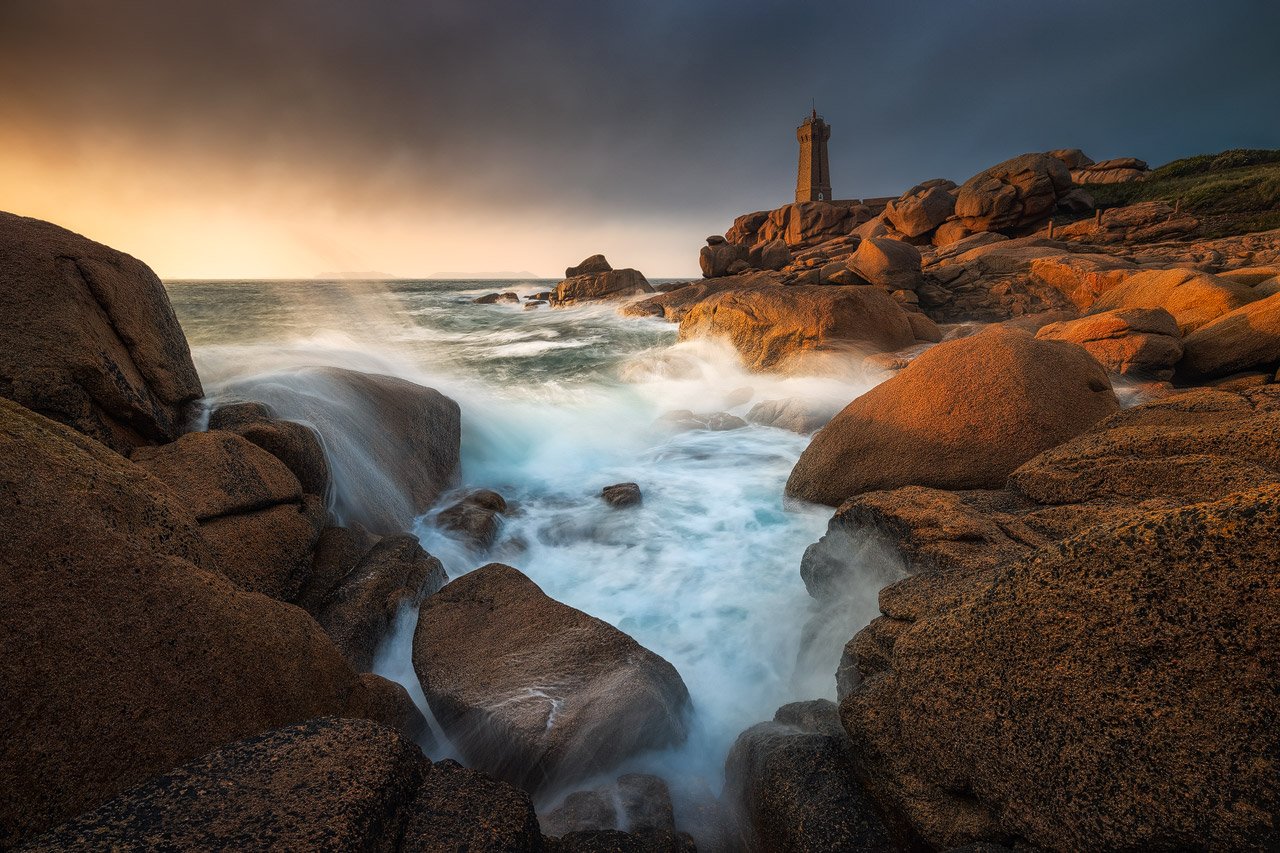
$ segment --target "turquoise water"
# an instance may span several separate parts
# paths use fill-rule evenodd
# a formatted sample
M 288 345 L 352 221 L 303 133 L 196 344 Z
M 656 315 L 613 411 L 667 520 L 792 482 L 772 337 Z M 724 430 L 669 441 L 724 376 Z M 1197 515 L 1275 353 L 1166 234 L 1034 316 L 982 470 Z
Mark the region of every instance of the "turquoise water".
M 612 623 L 677 666 L 695 705 L 694 733 L 684 747 L 636 759 L 631 767 L 661 772 L 677 787 L 704 784 L 718 790 L 725 755 L 735 736 L 788 701 L 834 695 L 834 671 L 840 647 L 860 626 L 842 623 L 823 636 L 821 649 L 797 666 L 802 628 L 813 612 L 798 572 L 803 549 L 822 534 L 830 510 L 783 506 L 783 483 L 808 438 L 770 427 L 672 433 L 653 422 L 671 409 L 745 414 L 755 402 L 798 396 L 840 406 L 865 389 L 835 379 L 770 377 L 745 372 L 730 349 L 709 341 L 678 343 L 674 324 L 619 317 L 616 303 L 560 309 L 471 304 L 475 295 L 508 289 L 527 294 L 548 288 L 550 282 L 170 282 L 170 292 L 210 397 L 265 375 L 285 378 L 302 366 L 333 365 L 396 375 L 439 389 L 459 402 L 463 416 L 463 486 L 494 488 L 520 507 L 506 522 L 496 557 L 520 568 L 555 598 Z M 425 547 L 443 561 L 452 578 L 487 562 L 433 528 L 430 512 L 415 527 Z M 416 690 L 408 652 L 414 614 L 406 614 L 381 650 L 376 669 Z M 608 510 L 598 496 L 603 485 L 637 481 L 645 498 L 639 509 Z M 368 430 L 377 431 L 376 413 L 370 413 Z

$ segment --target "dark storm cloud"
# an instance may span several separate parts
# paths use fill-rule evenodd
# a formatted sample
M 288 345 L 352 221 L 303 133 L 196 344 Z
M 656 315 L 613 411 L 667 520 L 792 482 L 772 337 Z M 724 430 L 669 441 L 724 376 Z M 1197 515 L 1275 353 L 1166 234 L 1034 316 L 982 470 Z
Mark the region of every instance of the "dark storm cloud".
M 793 189 L 794 128 L 813 98 L 834 128 L 830 152 L 838 195 L 886 195 L 932 175 L 963 180 L 979 168 L 1023 151 L 1078 145 L 1097 158 L 1133 154 L 1155 162 L 1226 147 L 1280 147 L 1278 107 L 1280 4 L 1273 2 L 794 2 L 338 2 L 327 0 L 264 2 L 107 2 L 103 0 L 0 0 L 0 121 L 92 149 L 96 134 L 122 136 L 141 151 L 186 151 L 223 165 L 293 170 L 301 179 L 344 186 L 347 199 L 478 198 L 515 209 L 583 208 L 642 221 L 672 211 L 722 214 L 784 202 Z

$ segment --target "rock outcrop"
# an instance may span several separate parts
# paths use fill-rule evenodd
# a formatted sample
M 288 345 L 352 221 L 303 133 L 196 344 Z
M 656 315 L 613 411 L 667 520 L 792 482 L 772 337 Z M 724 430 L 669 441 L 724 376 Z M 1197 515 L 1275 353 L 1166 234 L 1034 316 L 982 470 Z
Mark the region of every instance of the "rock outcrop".
M 566 269 L 566 278 L 556 286 L 552 302 L 557 305 L 566 305 L 581 301 L 588 301 L 613 298 L 653 292 L 646 278 L 637 270 L 629 268 L 614 270 L 603 255 L 594 255 L 577 266 Z
M 259 403 L 243 402 L 222 405 L 211 412 L 208 427 L 210 431 L 221 430 L 238 434 L 269 453 L 285 464 L 298 480 L 303 492 L 323 497 L 327 494 L 330 480 L 328 464 L 318 433 L 313 429 L 297 422 L 277 418 L 268 407 Z
M 383 538 L 366 551 L 354 566 L 313 611 L 319 623 L 353 667 L 360 671 L 371 669 L 375 650 L 400 609 L 407 606 L 416 607 L 429 595 L 438 591 L 449 579 L 439 560 L 423 550 L 417 538 L 409 533 Z
M 1059 199 L 1073 188 L 1070 172 L 1060 159 L 1043 154 L 1030 153 L 1002 162 L 972 177 L 961 186 L 956 198 L 955 215 L 964 226 L 973 232 L 1016 230 L 1041 223 L 1054 211 Z
M 300 609 L 239 589 L 225 578 L 192 513 L 158 480 L 98 442 L 10 402 L 0 400 L 0 494 L 11 496 L 0 519 L 0 696 L 4 696 L 6 735 L 0 749 L 0 788 L 10 793 L 0 802 L 0 846 L 48 828 L 129 787 L 229 741 L 323 714 L 371 713 L 378 704 L 317 624 Z
M 1163 309 L 1173 316 L 1182 335 L 1187 335 L 1209 322 L 1258 298 L 1257 294 L 1247 286 L 1221 279 L 1209 274 L 1186 269 L 1139 271 L 1103 294 L 1091 305 L 1090 314 L 1132 308 Z
M 1071 178 L 1075 184 L 1104 184 L 1125 183 L 1145 178 L 1150 169 L 1146 162 L 1136 158 L 1125 157 L 1111 159 L 1095 163 L 1091 163 L 1071 167 Z
M 1183 356 L 1183 344 L 1175 319 L 1164 309 L 1133 308 L 1104 312 L 1076 320 L 1055 322 L 1042 327 L 1036 334 L 1036 338 L 1066 341 L 1080 345 L 1110 373 L 1127 376 L 1161 379 L 1171 379 L 1175 366 Z
M 67 425 L 124 454 L 138 446 L 170 441 L 183 432 L 190 405 L 203 394 L 185 339 L 161 282 L 145 264 L 127 255 L 44 221 L 0 213 L 0 395 Z
M 1081 347 L 1063 342 L 1039 340 L 1024 332 L 994 327 L 980 333 L 931 348 L 890 379 L 853 401 L 816 435 L 795 466 L 787 483 L 788 496 L 834 506 L 861 492 L 911 485 L 927 485 L 943 488 L 979 488 L 1000 486 L 1011 471 L 1033 456 L 1076 435 L 1119 408 L 1105 372 Z
M 870 794 L 939 849 L 980 841 L 1018 842 L 1051 849 L 1098 847 L 1265 849 L 1276 837 L 1277 777 L 1259 756 L 1277 753 L 1277 730 L 1264 722 L 1280 712 L 1273 686 L 1280 668 L 1275 634 L 1280 607 L 1272 543 L 1280 519 L 1280 392 L 1271 386 L 1239 393 L 1200 389 L 1125 410 L 1020 467 L 1000 490 L 950 492 L 916 488 L 866 494 L 844 504 L 831 526 L 875 537 L 915 574 L 881 591 L 881 615 L 850 641 L 842 668 L 842 720 L 853 742 L 858 776 Z
M 447 761 L 432 765 L 414 744 L 390 729 L 365 721 L 321 718 L 238 741 L 142 784 L 38 838 L 26 850 L 47 851 L 94 849 L 129 850 L 406 850 L 445 853 L 460 850 L 541 852 L 541 838 L 531 803 L 523 792 Z
M 1186 355 L 1179 368 L 1189 377 L 1201 379 L 1223 376 L 1240 371 L 1258 368 L 1274 369 L 1280 361 L 1280 292 L 1257 300 L 1228 312 L 1204 324 L 1191 333 L 1185 341 Z
M 721 291 L 692 306 L 681 321 L 679 334 L 681 341 L 697 337 L 725 337 L 735 346 L 748 366 L 756 370 L 786 370 L 804 355 L 857 351 L 871 352 L 892 351 L 913 345 L 918 340 L 909 317 L 889 293 L 879 288 L 806 286 L 783 288 L 764 286 Z
M 423 602 L 414 641 L 413 664 L 436 719 L 470 764 L 534 791 L 549 783 L 567 782 L 607 770 L 636 752 L 677 743 L 685 738 L 689 696 L 680 676 L 670 664 L 610 625 L 553 600 L 516 569 L 495 562 L 460 577 Z

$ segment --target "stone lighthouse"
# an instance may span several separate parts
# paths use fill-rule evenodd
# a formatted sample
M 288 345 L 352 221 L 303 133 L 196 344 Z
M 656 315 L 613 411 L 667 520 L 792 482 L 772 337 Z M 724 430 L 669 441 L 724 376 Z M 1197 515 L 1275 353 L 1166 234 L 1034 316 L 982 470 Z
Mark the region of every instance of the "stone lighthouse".
M 796 134 L 800 145 L 796 194 L 796 202 L 815 201 L 832 201 L 832 191 L 829 172 L 827 145 L 830 134 L 830 127 L 816 112 L 816 107 L 797 129 Z

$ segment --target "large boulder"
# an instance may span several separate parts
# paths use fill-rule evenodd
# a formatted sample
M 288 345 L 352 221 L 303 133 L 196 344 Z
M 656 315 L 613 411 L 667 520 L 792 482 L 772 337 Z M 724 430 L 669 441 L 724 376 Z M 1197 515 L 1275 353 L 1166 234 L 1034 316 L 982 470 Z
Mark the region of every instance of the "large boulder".
M 1016 230 L 1042 222 L 1054 211 L 1059 197 L 1071 191 L 1073 186 L 1070 172 L 1061 160 L 1044 154 L 1030 153 L 1007 160 L 972 177 L 962 185 L 956 198 L 955 215 L 965 227 L 974 232 Z
M 1094 164 L 1094 161 L 1090 158 L 1080 149 L 1058 149 L 1046 153 L 1048 156 L 1053 157 L 1063 162 L 1066 167 L 1071 170 L 1080 169 Z
M 276 417 L 307 425 L 319 435 L 333 476 L 331 510 L 337 524 L 359 524 L 378 534 L 402 533 L 455 482 L 459 466 L 461 423 L 458 404 L 437 391 L 396 377 L 325 367 L 270 374 L 235 381 L 219 391 L 224 398 L 257 400 L 269 407 Z
M 641 293 L 650 293 L 654 290 L 649 284 L 644 275 L 634 268 L 623 268 L 587 273 L 571 276 L 560 282 L 555 289 L 553 300 L 556 304 L 571 304 L 577 302 L 623 297 Z
M 917 339 L 907 314 L 888 292 L 878 288 L 856 287 L 799 286 L 783 288 L 768 286 L 731 289 L 716 293 L 689 308 L 680 322 L 680 340 L 702 337 L 725 337 L 735 346 L 748 366 L 756 370 L 783 370 L 794 366 L 799 358 L 808 354 L 855 351 L 877 352 L 898 350 L 913 345 Z
M 1079 345 L 1036 339 L 1023 331 L 993 327 L 978 334 L 932 347 L 892 378 L 856 399 L 818 432 L 793 469 L 785 490 L 792 497 L 833 506 L 858 493 L 908 485 L 927 485 L 943 488 L 978 488 L 1002 486 L 1006 476 L 1029 458 L 1074 436 L 1119 408 L 1105 371 Z
M 0 395 L 66 424 L 122 453 L 137 446 L 174 440 L 183 430 L 190 404 L 203 394 L 185 339 L 161 282 L 145 263 L 44 221 L 0 213 Z
M 1102 294 L 1092 305 L 1090 314 L 1132 308 L 1163 309 L 1173 316 L 1181 334 L 1185 336 L 1211 321 L 1257 299 L 1258 295 L 1248 286 L 1221 279 L 1213 275 L 1188 269 L 1148 270 L 1134 274 Z
M 26 847 L 32 851 L 162 849 L 180 851 L 223 849 L 256 850 L 407 850 L 446 853 L 458 851 L 541 851 L 541 840 L 531 803 L 523 792 L 447 761 L 432 766 L 415 744 L 390 729 L 366 721 L 320 718 L 238 741 L 151 780 L 58 827 Z
M 742 849 L 779 853 L 799 853 L 803 851 L 891 851 L 899 849 L 854 775 L 847 736 L 840 726 L 836 706 L 826 699 L 807 703 L 796 703 L 779 709 L 773 721 L 757 724 L 739 735 L 726 760 L 725 798 L 742 835 Z
M 846 235 L 869 214 L 865 207 L 832 204 L 827 202 L 810 201 L 790 204 L 769 212 L 756 231 L 754 237 L 741 242 L 752 244 L 781 240 L 792 249 L 815 245 L 833 237 Z
M 917 583 L 916 597 L 933 601 L 891 639 L 886 668 L 866 678 L 844 699 L 841 710 L 867 789 L 915 826 L 937 850 L 977 840 L 1023 839 L 1028 846 L 1045 849 L 1271 849 L 1280 839 L 1277 818 L 1280 782 L 1271 757 L 1280 752 L 1280 692 L 1280 575 L 1275 570 L 1275 540 L 1280 534 L 1280 486 L 1272 485 L 1181 508 L 1138 510 L 1120 518 L 1106 516 L 1006 565 L 981 572 L 948 604 Z
M 751 286 L 780 286 L 784 284 L 776 272 L 769 271 L 752 271 L 750 272 L 691 283 L 674 290 L 641 300 L 630 302 L 620 308 L 622 316 L 660 318 L 673 322 L 680 322 L 692 307 L 716 293 Z
M 1036 338 L 1068 341 L 1082 346 L 1110 373 L 1129 376 L 1166 379 L 1173 375 L 1174 367 L 1183 356 L 1183 344 L 1175 319 L 1166 310 L 1135 308 L 1099 313 L 1075 320 L 1054 322 L 1042 327 L 1036 334 Z
M 956 205 L 956 197 L 951 191 L 956 185 L 949 181 L 938 181 L 914 187 L 898 199 L 888 203 L 883 214 L 898 232 L 909 238 L 918 237 L 932 231 L 952 216 Z
M 1280 293 L 1276 293 L 1233 310 L 1201 326 L 1190 334 L 1185 341 L 1186 355 L 1179 368 L 1191 377 L 1200 378 L 1223 376 L 1236 372 L 1261 367 L 1273 368 L 1280 359 Z
M 685 738 L 689 697 L 682 679 L 670 664 L 607 623 L 546 597 L 539 587 L 515 569 L 495 562 L 456 579 L 423 603 L 414 640 L 413 661 L 426 698 L 441 726 L 470 764 L 531 790 L 604 771 L 637 752 L 678 743 Z
M 891 291 L 902 290 L 915 290 L 922 282 L 920 251 L 913 245 L 897 240 L 880 237 L 863 240 L 848 260 L 849 268 L 871 284 L 883 287 Z
M 0 525 L 0 698 L 6 731 L 0 758 L 0 847 L 92 808 L 114 794 L 231 740 L 320 715 L 367 714 L 379 706 L 317 624 L 300 609 L 237 588 L 223 576 L 192 514 L 159 481 L 98 442 L 10 402 L 0 400 L 0 494 L 5 496 Z

